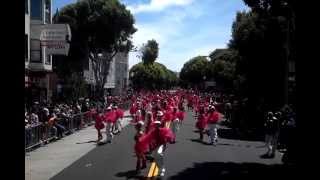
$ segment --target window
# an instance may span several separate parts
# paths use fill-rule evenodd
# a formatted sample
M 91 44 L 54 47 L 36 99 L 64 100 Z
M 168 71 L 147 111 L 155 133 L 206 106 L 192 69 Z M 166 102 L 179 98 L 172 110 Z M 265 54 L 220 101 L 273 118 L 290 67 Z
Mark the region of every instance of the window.
M 45 23 L 46 23 L 50 24 L 51 22 L 51 1 L 50 0 L 46 0 L 45 3 Z
M 40 20 L 42 19 L 42 0 L 31 0 L 31 19 Z
M 25 14 L 29 14 L 29 6 L 28 1 L 30 0 L 25 0 Z
M 51 55 L 47 55 L 45 61 L 46 66 L 47 65 L 51 65 Z
M 41 63 L 42 61 L 42 50 L 40 44 L 40 40 L 32 39 L 30 41 L 30 62 Z
M 28 57 L 29 53 L 28 48 L 28 36 L 29 35 L 25 34 L 25 62 L 28 62 Z

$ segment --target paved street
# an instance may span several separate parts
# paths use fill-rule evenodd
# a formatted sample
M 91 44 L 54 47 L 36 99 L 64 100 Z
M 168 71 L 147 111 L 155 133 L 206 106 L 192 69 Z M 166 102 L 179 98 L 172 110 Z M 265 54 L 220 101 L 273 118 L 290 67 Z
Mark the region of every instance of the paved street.
M 260 156 L 266 152 L 266 148 L 263 148 L 264 143 L 255 141 L 242 141 L 234 139 L 225 139 L 221 138 L 217 146 L 208 145 L 197 141 L 198 135 L 195 131 L 193 115 L 189 112 L 185 121 L 178 135 L 177 143 L 169 146 L 166 152 L 165 160 L 166 172 L 166 176 L 162 179 L 168 179 L 172 180 L 179 179 L 208 179 L 232 177 L 236 177 L 257 178 L 263 176 L 263 178 L 273 177 L 276 172 L 278 177 L 292 170 L 282 167 L 281 162 L 281 158 L 282 154 L 278 152 L 274 159 L 261 159 Z M 98 146 L 53 177 L 52 180 L 64 180 L 75 179 L 79 180 L 96 179 L 145 179 L 148 175 L 151 163 L 148 163 L 148 167 L 138 176 L 134 174 L 135 164 L 135 160 L 133 148 L 134 143 L 133 136 L 135 132 L 133 126 L 128 126 L 120 135 L 116 136 L 112 144 L 107 144 Z

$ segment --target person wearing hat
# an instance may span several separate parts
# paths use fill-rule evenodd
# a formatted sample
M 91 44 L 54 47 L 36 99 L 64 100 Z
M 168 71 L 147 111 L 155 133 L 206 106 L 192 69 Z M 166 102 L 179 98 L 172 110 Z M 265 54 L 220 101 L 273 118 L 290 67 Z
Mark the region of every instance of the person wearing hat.
M 199 109 L 199 113 L 197 117 L 196 127 L 199 131 L 199 135 L 200 135 L 199 139 L 202 141 L 203 141 L 203 137 L 204 131 L 207 125 L 207 117 L 205 113 L 204 109 L 203 107 Z
M 115 123 L 113 125 L 113 131 L 114 135 L 116 133 L 120 133 L 121 131 L 121 124 L 120 119 L 124 118 L 123 117 L 123 113 L 122 110 L 119 109 L 117 105 L 113 105 L 112 107 L 112 111 L 115 115 Z
M 157 111 L 156 117 L 156 121 L 160 121 L 162 125 L 163 122 L 163 118 L 164 114 L 162 111 Z
M 218 124 L 220 114 L 216 111 L 215 106 L 211 106 L 209 107 L 208 118 L 208 128 L 209 126 L 208 134 L 210 138 L 210 144 L 215 145 L 216 145 L 216 144 L 218 140 L 217 127 L 217 122 Z
M 145 154 L 146 148 L 145 150 L 140 148 L 140 139 L 144 134 L 143 130 L 144 122 L 139 120 L 135 126 L 136 130 L 136 133 L 134 137 L 136 143 L 135 144 L 135 151 L 137 159 L 136 166 L 136 173 L 139 173 L 141 169 L 145 169 L 146 167 L 146 158 Z
M 173 131 L 175 137 L 174 138 L 173 142 L 171 143 L 175 143 L 176 141 L 176 137 L 177 133 L 179 130 L 180 120 L 178 116 L 179 114 L 178 109 L 176 106 L 173 110 L 172 115 L 172 127 L 171 125 L 172 133 Z
M 120 121 L 122 121 L 124 116 L 124 110 L 121 108 L 117 107 L 117 116 L 119 120 L 120 118 Z M 120 131 L 122 128 L 121 123 L 119 124 L 120 126 Z
M 150 110 L 148 113 L 147 111 L 146 118 L 146 123 L 145 132 L 147 133 L 151 130 L 152 124 L 154 120 L 153 118 L 153 114 Z
M 105 127 L 104 123 L 103 125 L 104 117 L 101 110 L 99 109 L 98 108 L 97 113 L 93 114 L 93 116 L 95 120 L 95 127 L 97 130 L 98 136 L 97 143 L 99 143 L 103 138 L 101 131 L 101 129 L 102 129 Z
M 115 114 L 116 113 L 112 112 L 112 108 L 110 106 L 106 108 L 108 109 L 107 110 L 104 116 L 104 117 L 106 124 L 106 143 L 111 143 L 111 142 L 113 138 L 112 128 L 116 117 L 115 118 Z
M 164 161 L 164 153 L 167 147 L 167 143 L 170 142 L 172 142 L 174 138 L 174 135 L 171 129 L 164 127 L 162 122 L 158 120 L 156 120 L 155 122 L 154 120 L 155 128 L 155 129 L 149 133 L 151 135 L 152 139 L 152 140 L 150 143 L 150 150 L 154 152 L 153 154 L 154 160 L 156 164 L 160 171 L 160 176 L 164 176 L 165 172 Z M 160 112 L 159 115 L 161 114 Z

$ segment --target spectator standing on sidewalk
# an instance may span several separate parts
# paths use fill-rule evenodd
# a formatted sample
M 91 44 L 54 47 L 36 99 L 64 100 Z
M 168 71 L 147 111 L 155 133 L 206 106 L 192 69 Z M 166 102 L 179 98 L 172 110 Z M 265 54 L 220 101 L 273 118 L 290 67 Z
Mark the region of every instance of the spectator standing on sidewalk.
M 41 123 L 41 144 L 44 143 L 48 143 L 48 139 L 49 129 L 48 125 L 49 117 L 50 113 L 49 115 L 49 109 L 47 107 L 43 107 L 43 110 L 42 108 L 39 114 L 40 114 L 39 120 Z
M 64 137 L 64 133 L 66 130 L 66 128 L 60 123 L 58 118 L 57 117 L 55 113 L 52 113 L 51 117 L 53 118 L 53 126 L 56 130 L 57 133 L 56 134 L 58 139 L 60 139 Z
M 39 122 L 39 118 L 35 111 L 35 109 L 32 109 L 31 114 L 29 116 L 29 120 L 30 124 L 38 124 Z
M 56 117 L 54 113 L 51 113 L 49 116 L 48 124 L 49 130 L 51 134 L 52 137 L 53 135 L 54 139 L 57 139 L 57 134 L 58 134 L 57 130 L 58 131 L 56 127 L 55 126 Z
M 225 104 L 225 110 L 224 108 L 226 121 L 228 124 L 232 121 L 231 120 L 232 106 L 230 102 L 228 100 Z
M 80 130 L 82 127 L 82 123 L 81 116 L 80 112 L 81 114 L 81 107 L 79 103 L 77 101 L 74 108 L 74 114 L 73 118 L 75 119 L 75 123 L 78 130 Z
M 275 154 L 276 147 L 277 141 L 277 136 L 278 132 L 279 124 L 277 119 L 272 112 L 268 112 L 267 117 L 267 119 L 265 123 L 266 141 L 267 149 L 268 149 L 267 153 L 262 157 L 270 158 L 274 158 Z
M 30 144 L 32 136 L 31 128 L 30 117 L 29 113 L 26 111 L 25 114 L 25 146 L 28 146 Z

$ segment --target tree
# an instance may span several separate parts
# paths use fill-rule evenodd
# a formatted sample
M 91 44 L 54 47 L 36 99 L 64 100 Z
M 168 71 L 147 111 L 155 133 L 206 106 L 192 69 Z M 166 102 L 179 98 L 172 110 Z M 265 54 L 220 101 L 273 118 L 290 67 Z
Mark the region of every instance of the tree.
M 271 37 L 266 37 L 266 39 L 271 38 L 270 40 L 275 42 L 273 45 L 279 50 L 274 52 L 274 49 L 270 49 L 271 53 L 278 55 L 278 59 L 277 66 L 285 66 L 282 70 L 284 75 L 282 77 L 280 73 L 273 73 L 280 79 L 273 88 L 276 89 L 285 90 L 281 93 L 285 93 L 284 98 L 278 98 L 283 100 L 279 104 L 283 103 L 287 103 L 286 94 L 288 91 L 286 88 L 288 87 L 286 83 L 288 79 L 288 66 L 287 64 L 289 59 L 294 62 L 296 62 L 296 43 L 295 39 L 296 27 L 296 19 L 297 1 L 289 0 L 243 0 L 251 8 L 253 12 L 265 18 L 272 22 L 272 23 L 265 25 L 272 29 L 282 36 L 284 38 L 279 38 L 279 36 Z M 300 152 L 296 150 L 299 145 L 296 141 L 291 141 L 288 145 L 288 149 L 284 155 L 285 161 L 290 160 L 293 162 L 297 162 L 297 158 Z M 289 136 L 297 137 L 297 133 L 294 133 Z M 297 102 L 293 100 L 293 103 L 295 107 Z M 300 124 L 297 118 L 297 126 Z M 270 78 L 271 80 L 275 80 L 275 78 Z M 284 80 L 281 82 L 282 78 Z M 293 98 L 295 95 L 293 93 Z M 271 70 L 274 72 L 274 69 Z M 280 86 L 284 86 L 284 88 Z
M 285 45 L 285 35 L 283 27 L 284 23 L 281 18 L 277 18 L 251 11 L 247 13 L 246 12 L 238 13 L 236 20 L 232 28 L 232 39 L 230 42 L 230 47 L 237 49 L 241 57 L 241 61 L 238 62 L 237 67 L 237 72 L 245 78 L 247 82 L 243 84 L 247 87 L 243 87 L 246 96 L 250 96 L 250 101 L 254 104 L 258 102 L 261 98 L 266 99 L 270 107 L 278 107 L 283 106 L 284 100 L 284 94 L 283 94 L 286 63 L 287 59 L 286 58 L 284 49 Z
M 131 68 L 129 73 L 131 82 L 134 89 L 152 89 L 150 90 L 159 89 L 168 89 L 176 85 L 177 85 L 178 81 L 177 77 L 174 72 L 166 68 L 166 66 L 160 63 L 155 62 L 158 56 L 159 50 L 158 44 L 154 39 L 148 40 L 146 44 L 144 44 L 140 50 L 140 54 L 138 56 L 142 61 Z
M 180 75 L 180 79 L 186 83 L 190 85 L 194 86 L 202 82 L 204 82 L 205 78 L 208 76 L 209 68 L 209 62 L 205 56 L 198 56 L 191 59 L 187 62 L 186 62 L 181 70 Z
M 159 49 L 157 41 L 152 39 L 153 40 L 148 40 L 147 44 L 143 45 L 143 46 L 140 51 L 141 52 L 142 62 L 146 64 L 150 64 L 154 63 L 158 56 Z
M 73 34 L 71 42 L 70 55 L 78 66 L 77 70 L 82 71 L 84 64 L 88 64 L 88 56 L 92 61 L 93 68 L 96 85 L 97 95 L 101 97 L 104 92 L 104 86 L 106 82 L 109 71 L 110 64 L 116 54 L 120 52 L 127 52 L 133 48 L 130 38 L 136 31 L 133 25 L 134 23 L 134 19 L 130 11 L 126 9 L 125 5 L 121 4 L 118 0 L 83 0 L 70 5 L 68 5 L 61 10 L 54 18 L 57 23 L 68 23 L 70 26 Z
M 237 51 L 229 48 L 230 49 L 217 49 L 211 53 L 209 54 L 210 59 L 209 78 L 212 77 L 216 80 L 217 85 L 223 88 L 232 89 L 236 78 L 236 64 L 237 62 L 240 58 Z
M 238 12 L 235 20 L 232 26 L 232 38 L 229 43 L 229 48 L 237 50 L 240 58 L 235 65 L 235 80 L 234 86 L 243 98 L 248 98 L 248 102 L 247 107 L 250 112 L 247 124 L 252 127 L 262 127 L 263 123 L 262 112 L 273 110 L 279 110 L 286 102 L 286 83 L 288 79 L 287 72 L 288 58 L 294 59 L 294 30 L 295 23 L 294 14 L 294 10 L 292 6 L 292 1 L 286 0 L 244 0 L 251 10 L 247 12 Z M 263 106 L 263 108 L 258 109 Z
M 148 89 L 152 90 L 157 89 L 167 89 L 172 87 L 177 84 L 177 79 L 175 75 L 172 71 L 167 69 L 163 64 L 158 63 L 146 64 L 142 62 L 140 62 L 132 67 L 130 70 L 129 74 L 130 76 L 130 80 L 134 89 Z

